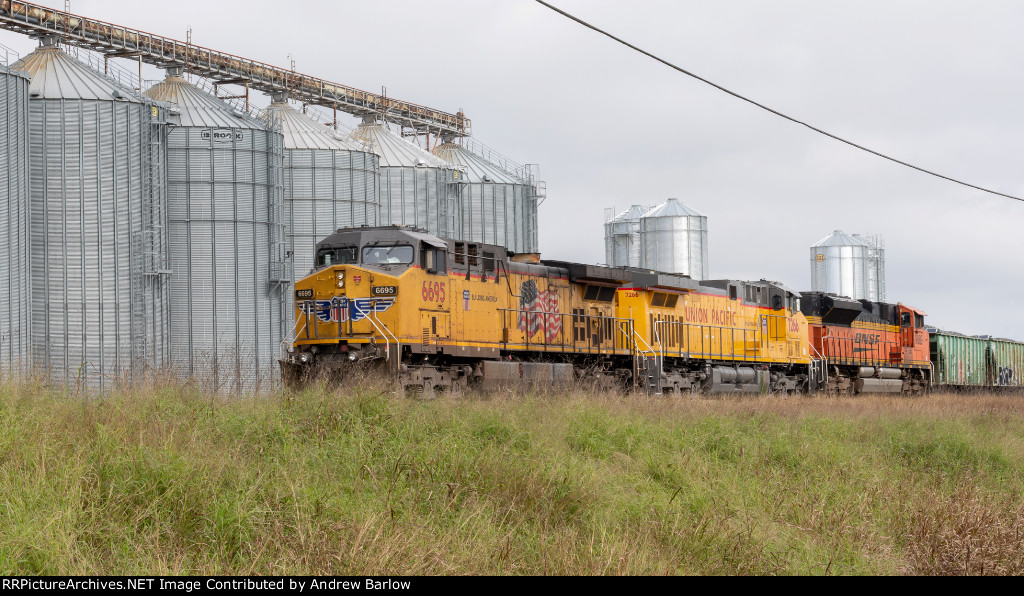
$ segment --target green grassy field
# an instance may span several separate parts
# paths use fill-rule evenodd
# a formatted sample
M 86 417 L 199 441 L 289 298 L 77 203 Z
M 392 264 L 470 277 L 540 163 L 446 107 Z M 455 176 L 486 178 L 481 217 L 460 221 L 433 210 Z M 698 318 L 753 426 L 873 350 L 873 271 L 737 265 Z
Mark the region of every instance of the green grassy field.
M 341 391 L 313 390 L 261 399 L 219 400 L 181 387 L 155 387 L 88 403 L 31 385 L 0 386 L 0 574 L 1024 574 L 1024 397 L 934 395 L 923 398 L 659 399 L 572 394 L 401 401 L 368 387 Z

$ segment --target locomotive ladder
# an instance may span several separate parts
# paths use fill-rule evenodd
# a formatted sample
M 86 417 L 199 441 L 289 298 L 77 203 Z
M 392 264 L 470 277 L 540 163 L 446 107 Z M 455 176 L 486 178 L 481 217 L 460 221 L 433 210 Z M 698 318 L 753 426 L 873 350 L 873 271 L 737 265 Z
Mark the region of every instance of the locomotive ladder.
M 814 393 L 818 388 L 822 388 L 826 386 L 828 381 L 828 360 L 815 348 L 813 344 L 809 344 L 813 353 L 809 367 L 808 374 L 808 388 L 810 393 Z
M 631 325 L 630 327 L 634 337 L 632 344 L 634 359 L 634 377 L 639 384 L 642 380 L 645 391 L 650 395 L 660 395 L 662 391 L 661 379 L 662 367 L 662 359 L 645 341 L 635 330 Z

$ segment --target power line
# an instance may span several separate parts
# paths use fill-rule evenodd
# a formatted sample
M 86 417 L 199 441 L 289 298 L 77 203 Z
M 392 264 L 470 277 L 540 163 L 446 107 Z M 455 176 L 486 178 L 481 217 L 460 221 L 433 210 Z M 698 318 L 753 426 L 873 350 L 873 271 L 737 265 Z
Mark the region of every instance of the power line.
M 861 150 L 893 162 L 936 177 L 971 188 L 1002 197 L 1024 202 L 1024 198 L 1003 193 L 978 186 L 913 165 L 858 144 L 833 134 L 771 108 L 695 74 L 636 46 L 542 0 L 535 0 L 540 4 L 588 28 L 653 59 L 677 71 L 700 81 L 730 95 L 780 117 L 828 137 Z

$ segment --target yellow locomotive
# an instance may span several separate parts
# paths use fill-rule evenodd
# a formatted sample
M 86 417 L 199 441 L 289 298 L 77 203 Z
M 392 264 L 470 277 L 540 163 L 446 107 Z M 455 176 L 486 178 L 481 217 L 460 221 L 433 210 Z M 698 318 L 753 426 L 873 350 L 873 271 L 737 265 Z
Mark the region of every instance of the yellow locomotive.
M 788 392 L 806 390 L 809 366 L 807 320 L 800 311 L 798 295 L 775 282 L 696 281 L 687 277 L 641 270 L 539 260 L 536 255 L 511 255 L 500 246 L 442 239 L 417 230 L 392 226 L 343 229 L 318 243 L 314 272 L 295 283 L 296 320 L 294 348 L 281 363 L 285 378 L 295 382 L 313 373 L 343 373 L 356 365 L 381 364 L 393 373 L 403 388 L 426 391 L 527 383 L 548 384 L 592 376 L 599 381 L 643 387 L 652 393 L 694 391 Z

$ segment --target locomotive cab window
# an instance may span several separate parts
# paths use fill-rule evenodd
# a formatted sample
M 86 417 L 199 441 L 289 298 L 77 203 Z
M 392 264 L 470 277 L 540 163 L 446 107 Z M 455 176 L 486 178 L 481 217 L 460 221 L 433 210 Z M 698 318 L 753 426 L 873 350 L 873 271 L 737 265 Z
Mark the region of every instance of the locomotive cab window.
M 901 327 L 912 327 L 912 315 L 909 313 L 901 313 Z
M 446 257 L 446 250 L 434 247 L 426 244 L 422 244 L 420 261 L 424 270 L 429 273 L 443 275 L 447 274 Z
M 316 263 L 317 267 L 326 267 L 334 265 L 358 264 L 358 249 L 353 246 L 348 247 L 334 248 L 322 248 L 317 252 Z
M 925 327 L 924 326 L 924 317 L 921 315 L 915 315 L 915 326 L 919 328 Z
M 652 299 L 652 303 L 651 303 L 653 307 L 664 307 L 667 298 L 666 294 L 660 293 L 654 293 Z
M 367 246 L 363 248 L 362 259 L 363 263 L 368 265 L 379 264 L 413 264 L 415 255 L 413 247 L 408 245 L 398 245 L 396 246 Z

